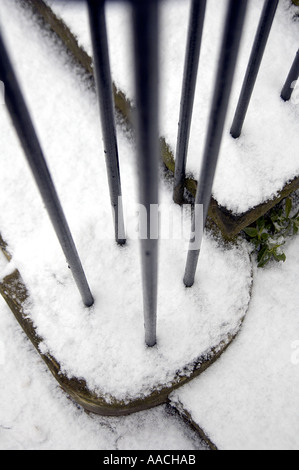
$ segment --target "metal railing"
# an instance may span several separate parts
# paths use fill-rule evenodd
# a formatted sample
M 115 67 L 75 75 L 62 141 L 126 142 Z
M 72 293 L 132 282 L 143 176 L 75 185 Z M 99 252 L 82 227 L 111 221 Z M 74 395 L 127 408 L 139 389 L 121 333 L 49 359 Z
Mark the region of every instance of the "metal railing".
M 136 100 L 135 119 L 139 172 L 139 203 L 145 206 L 147 217 L 140 230 L 144 235 L 140 241 L 142 272 L 145 333 L 145 341 L 148 346 L 156 345 L 157 294 L 158 284 L 158 237 L 151 237 L 151 206 L 159 204 L 159 86 L 159 0 L 125 0 L 132 9 L 133 46 L 135 62 L 135 82 Z M 0 78 L 5 86 L 5 102 L 56 233 L 85 305 L 90 308 L 94 301 L 47 165 L 0 32 Z M 248 0 L 229 0 L 220 48 L 202 165 L 198 180 L 195 205 L 203 206 L 203 222 L 206 223 L 218 158 L 246 14 Z M 121 181 L 115 123 L 113 97 L 105 14 L 105 0 L 87 0 L 97 93 L 98 97 L 106 163 L 116 241 L 120 246 L 126 243 L 125 229 L 121 193 Z M 180 204 L 184 202 L 184 189 L 189 137 L 207 0 L 192 0 L 191 6 L 182 90 L 173 192 L 174 201 Z M 237 139 L 240 135 L 279 0 L 265 0 L 234 120 L 231 130 L 232 136 Z M 190 248 L 194 238 L 201 239 L 194 211 L 189 248 L 184 278 L 185 287 L 191 287 L 194 283 L 201 246 Z M 282 99 L 289 100 L 299 73 L 299 50 L 281 94 Z

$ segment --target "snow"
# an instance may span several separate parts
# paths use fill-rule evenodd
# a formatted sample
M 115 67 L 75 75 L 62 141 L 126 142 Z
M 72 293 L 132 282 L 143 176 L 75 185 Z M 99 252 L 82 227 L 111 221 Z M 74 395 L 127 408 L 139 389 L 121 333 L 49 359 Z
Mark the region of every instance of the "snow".
M 30 317 L 43 341 L 40 346 L 41 352 L 55 357 L 67 377 L 84 378 L 89 389 L 110 401 L 111 397 L 127 402 L 133 398 L 147 396 L 155 388 L 171 384 L 178 371 L 186 370 L 186 374 L 190 375 L 195 362 L 210 350 L 237 333 L 248 306 L 251 281 L 251 266 L 247 246 L 242 241 L 238 245 L 225 248 L 207 234 L 204 239 L 196 287 L 187 290 L 182 283 L 190 230 L 190 218 L 187 209 L 183 214 L 185 240 L 174 231 L 173 239 L 161 240 L 160 251 L 157 346 L 152 349 L 145 347 L 139 248 L 139 243 L 136 239 L 136 205 L 138 201 L 134 159 L 134 145 L 119 128 L 118 137 L 126 220 L 131 237 L 126 247 L 121 248 L 116 245 L 111 234 L 112 221 L 104 158 L 102 154 L 100 127 L 95 92 L 90 89 L 79 68 L 77 72 L 70 58 L 37 27 L 29 29 L 30 13 L 4 0 L 1 4 L 1 15 L 5 36 L 40 138 L 55 183 L 75 240 L 95 301 L 91 309 L 84 308 L 30 173 L 24 161 L 24 156 L 6 113 L 1 113 L 2 157 L 0 200 L 7 201 L 0 214 L 1 233 L 11 249 L 13 265 L 18 267 L 30 295 L 25 307 L 25 314 Z M 172 203 L 170 187 L 163 183 L 160 192 L 161 202 L 173 216 L 174 227 L 180 226 L 182 214 L 180 208 Z M 164 234 L 168 223 L 166 216 L 162 225 Z M 15 14 L 11 22 L 11 8 Z M 28 52 L 24 51 L 24 37 Z
M 299 401 L 298 395 L 299 379 L 299 319 L 298 314 L 299 296 L 297 286 L 299 263 L 298 256 L 299 238 L 297 237 L 287 243 L 286 249 L 287 261 L 283 263 L 274 263 L 263 269 L 255 269 L 253 293 L 249 311 L 240 334 L 232 346 L 222 356 L 219 361 L 198 378 L 170 396 L 171 400 L 190 412 L 193 419 L 220 450 L 299 450 L 299 431 L 298 417 Z
M 5 113 L 0 112 L 1 150 L 0 199 L 1 203 L 0 228 L 13 257 L 9 264 L 0 253 L 0 279 L 18 267 L 31 294 L 27 310 L 44 340 L 42 350 L 51 352 L 61 363 L 65 374 L 86 378 L 90 388 L 122 398 L 148 392 L 151 383 L 170 380 L 177 368 L 192 361 L 231 332 L 237 332 L 248 302 L 251 274 L 248 245 L 240 242 L 236 247 L 226 248 L 206 234 L 196 284 L 192 290 L 183 289 L 181 280 L 186 256 L 186 240 L 162 241 L 159 286 L 158 346 L 150 350 L 144 347 L 142 305 L 137 241 L 132 238 L 125 248 L 117 248 L 111 238 L 111 218 L 95 95 L 87 79 L 49 34 L 39 29 L 27 10 L 10 0 L 2 0 L 0 8 L 2 26 L 57 188 L 96 301 L 95 305 L 90 311 L 83 307 L 28 168 L 11 124 Z M 237 338 L 220 360 L 199 378 L 172 395 L 172 403 L 188 410 L 195 421 L 220 449 L 281 449 L 298 449 L 298 344 L 299 338 L 297 278 L 299 241 L 296 237 L 287 246 L 287 263 L 272 264 L 263 270 L 254 269 L 254 286 L 248 316 Z M 15 321 L 4 301 L 0 298 L 0 370 L 1 376 L 0 449 L 200 449 L 202 445 L 197 436 L 163 407 L 121 418 L 104 418 L 87 414 L 66 397 Z M 298 146 L 296 93 L 291 104 L 275 103 L 267 96 L 268 107 L 258 107 L 258 90 L 242 138 L 236 143 L 227 137 L 223 145 L 230 157 L 225 156 L 223 167 L 232 171 L 224 178 L 220 160 L 214 195 L 218 188 L 227 204 L 233 201 L 237 212 L 252 204 L 255 197 L 260 198 L 298 173 L 298 159 L 294 152 Z M 277 62 L 270 59 L 274 54 L 270 47 L 260 78 L 261 93 L 266 93 L 265 76 L 279 64 L 280 72 L 270 73 L 269 90 L 280 92 L 280 75 L 286 75 L 296 50 L 286 27 L 298 38 L 298 33 L 290 23 L 291 13 L 281 1 L 272 40 L 277 46 Z M 134 143 L 126 137 L 119 126 L 118 133 L 127 224 L 133 236 L 136 225 Z M 167 25 L 171 28 L 187 17 L 186 3 L 175 9 L 167 2 Z M 175 66 L 175 54 L 183 42 L 170 29 L 168 42 L 174 55 L 169 64 Z M 128 24 L 120 17 L 120 7 L 111 6 L 110 21 L 119 21 L 119 31 Z M 171 191 L 165 183 L 161 188 L 161 201 L 171 208 Z M 252 0 L 249 14 L 258 17 L 258 1 Z M 173 123 L 164 132 L 170 143 L 175 134 Z M 273 126 L 262 127 L 262 118 L 271 115 Z M 211 0 L 206 24 L 214 18 Z M 222 2 L 217 11 L 219 37 Z M 242 156 L 242 167 L 236 166 L 236 153 Z M 283 167 L 278 158 L 278 151 L 284 151 Z M 80 17 L 63 6 L 72 19 Z M 258 153 L 263 152 L 263 161 L 257 166 Z M 207 93 L 203 113 L 209 109 Z M 176 207 L 174 217 L 177 221 L 181 215 Z M 130 80 L 130 74 L 121 74 L 124 81 Z M 255 22 L 248 20 L 248 25 L 255 29 Z M 170 115 L 174 121 L 175 102 Z M 280 127 L 284 148 L 279 142 Z M 82 20 L 81 29 L 86 32 L 86 24 Z M 205 46 L 212 49 L 213 40 Z
M 1 377 L 0 400 L 0 450 L 7 450 L 164 450 L 204 450 L 205 447 L 196 434 L 176 416 L 171 414 L 164 406 L 122 418 L 106 418 L 86 413 L 72 402 L 60 388 L 13 317 L 0 295 L 0 371 Z M 0 252 L 0 268 L 5 266 Z
M 299 135 L 297 130 L 298 114 L 298 83 L 290 103 L 284 103 L 280 98 L 280 93 L 298 48 L 299 38 L 299 27 L 293 19 L 295 8 L 288 0 L 280 2 L 244 126 L 242 136 L 236 141 L 230 137 L 230 129 L 250 54 L 263 3 L 259 0 L 250 0 L 237 70 L 213 190 L 213 195 L 220 205 L 230 210 L 235 214 L 243 213 L 259 204 L 275 197 L 285 184 L 299 174 L 299 159 L 297 150 L 299 143 Z M 190 0 L 163 0 L 161 8 L 161 133 L 174 151 L 176 146 L 180 99 Z M 222 27 L 227 1 L 208 0 L 207 7 L 191 133 L 187 169 L 197 180 L 204 145 L 207 121 L 209 114 L 222 31 Z M 125 2 L 112 2 L 107 4 L 107 17 L 112 75 L 117 86 L 124 91 L 129 99 L 134 100 L 133 74 L 129 12 Z M 77 37 L 80 45 L 91 55 L 91 48 L 88 27 L 87 11 L 85 5 L 61 0 L 46 0 L 60 18 L 61 17 Z

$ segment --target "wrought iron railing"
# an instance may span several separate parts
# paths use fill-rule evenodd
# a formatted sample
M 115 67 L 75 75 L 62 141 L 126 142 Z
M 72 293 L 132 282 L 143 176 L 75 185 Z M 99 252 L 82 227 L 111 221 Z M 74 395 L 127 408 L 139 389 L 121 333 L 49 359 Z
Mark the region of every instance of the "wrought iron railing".
M 136 106 L 135 119 L 139 172 L 139 203 L 145 207 L 147 216 L 140 230 L 144 235 L 141 240 L 141 254 L 145 331 L 145 340 L 148 347 L 156 344 L 157 293 L 158 281 L 158 237 L 152 237 L 151 207 L 159 202 L 158 180 L 159 176 L 159 89 L 158 85 L 159 71 L 159 0 L 125 0 L 132 9 L 132 28 L 134 41 Z M 5 90 L 5 102 L 56 233 L 85 305 L 90 308 L 94 301 L 84 271 L 40 145 L 0 32 L 0 73 L 2 98 Z M 206 222 L 216 168 L 242 35 L 248 0 L 229 0 L 227 8 L 210 113 L 202 165 L 198 181 L 195 206 L 203 206 L 203 224 Z M 88 7 L 96 85 L 98 95 L 105 155 L 116 242 L 120 245 L 126 244 L 125 225 L 122 204 L 121 181 L 115 122 L 113 97 L 105 14 L 105 0 L 86 0 Z M 192 0 L 182 90 L 173 195 L 174 201 L 182 205 L 183 199 L 189 137 L 206 6 L 206 0 Z M 231 129 L 232 136 L 237 139 L 240 135 L 279 0 L 265 0 L 262 12 L 235 116 Z M 194 249 L 192 242 L 194 238 L 201 239 L 203 234 L 198 233 L 202 226 L 197 224 L 195 209 L 184 278 L 185 286 L 193 286 L 200 252 L 200 244 Z M 289 100 L 299 73 L 299 51 L 281 94 L 282 99 Z

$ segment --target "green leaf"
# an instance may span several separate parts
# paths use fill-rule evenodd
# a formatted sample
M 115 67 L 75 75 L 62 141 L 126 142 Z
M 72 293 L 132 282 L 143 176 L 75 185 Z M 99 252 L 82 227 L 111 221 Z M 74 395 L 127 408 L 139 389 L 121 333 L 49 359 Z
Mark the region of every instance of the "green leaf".
M 262 261 L 258 264 L 258 268 L 262 268 L 270 261 L 271 257 L 272 256 L 269 256 L 267 257 Z
M 286 256 L 283 252 L 283 254 L 279 255 L 278 256 L 280 260 L 281 261 L 285 262 L 286 260 Z
M 292 200 L 289 196 L 285 201 L 284 205 L 281 204 L 272 209 L 265 215 L 259 218 L 256 222 L 256 226 L 253 225 L 244 229 L 244 233 L 250 237 L 250 241 L 253 245 L 257 256 L 258 267 L 261 268 L 265 266 L 268 262 L 274 259 L 278 262 L 286 262 L 286 256 L 282 251 L 281 247 L 285 244 L 288 237 L 299 233 L 299 211 L 295 214 L 291 216 L 291 213 L 294 208 Z
M 276 231 L 279 232 L 283 229 L 283 228 L 282 224 L 281 226 L 279 222 L 273 222 L 273 224 L 275 228 Z
M 267 255 L 270 256 L 270 254 L 269 249 L 267 245 L 265 245 L 260 251 L 258 254 L 258 262 L 260 262 L 264 260 L 264 259 Z
M 264 217 L 262 217 L 258 219 L 257 223 L 257 227 L 260 233 L 264 230 L 265 226 L 265 221 Z
M 265 233 L 262 233 L 261 237 L 262 241 L 265 241 L 269 239 L 270 235 L 268 233 L 264 232 Z
M 249 236 L 252 238 L 254 238 L 258 236 L 258 230 L 256 228 L 250 227 L 248 227 L 244 229 L 244 232 Z

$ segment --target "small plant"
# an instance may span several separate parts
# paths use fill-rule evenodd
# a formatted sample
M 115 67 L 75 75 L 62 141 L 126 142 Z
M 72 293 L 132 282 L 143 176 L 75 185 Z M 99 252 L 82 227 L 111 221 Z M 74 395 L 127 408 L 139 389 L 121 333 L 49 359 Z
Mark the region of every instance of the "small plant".
M 286 241 L 286 237 L 292 235 L 297 234 L 299 229 L 299 211 L 291 216 L 293 206 L 292 201 L 289 197 L 283 206 L 279 205 L 274 208 L 268 213 L 258 219 L 255 226 L 247 227 L 244 231 L 248 238 L 255 247 L 257 254 L 258 267 L 264 267 L 272 258 L 278 262 L 286 260 L 286 255 L 283 253 L 282 248 Z

